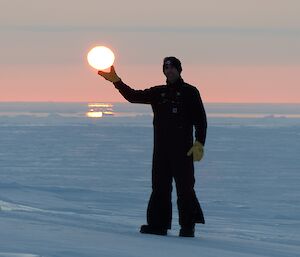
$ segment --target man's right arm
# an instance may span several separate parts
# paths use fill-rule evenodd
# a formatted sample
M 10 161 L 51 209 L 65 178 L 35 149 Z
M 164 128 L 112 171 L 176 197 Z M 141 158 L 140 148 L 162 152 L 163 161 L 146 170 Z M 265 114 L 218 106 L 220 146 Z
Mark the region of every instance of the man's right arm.
M 133 89 L 124 83 L 117 75 L 113 66 L 111 66 L 111 68 L 110 72 L 108 72 L 98 71 L 98 74 L 114 84 L 114 85 L 119 91 L 125 99 L 132 103 L 135 103 L 150 104 L 153 98 L 153 91 L 152 89 L 138 90 Z
M 153 91 L 152 89 L 138 90 L 133 89 L 127 85 L 121 80 L 118 81 L 113 83 L 125 99 L 132 103 L 138 103 L 147 104 L 151 104 L 151 102 L 153 98 Z

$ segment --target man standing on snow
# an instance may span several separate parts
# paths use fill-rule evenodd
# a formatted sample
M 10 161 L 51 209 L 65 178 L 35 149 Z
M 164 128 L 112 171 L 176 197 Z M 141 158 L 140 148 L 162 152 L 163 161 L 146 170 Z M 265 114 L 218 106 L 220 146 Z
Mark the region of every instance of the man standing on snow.
M 97 71 L 99 75 L 112 82 L 126 100 L 133 103 L 151 104 L 154 115 L 153 123 L 154 129 L 154 147 L 152 169 L 152 193 L 148 204 L 147 213 L 147 225 L 141 225 L 140 233 L 163 235 L 167 235 L 167 230 L 171 228 L 172 212 L 171 194 L 172 190 L 172 181 L 174 177 L 177 193 L 177 202 L 179 214 L 179 223 L 181 227 L 179 236 L 188 237 L 194 237 L 195 223 L 205 223 L 204 216 L 194 190 L 195 179 L 194 176 L 194 166 L 193 161 L 200 161 L 203 157 L 207 126 L 206 113 L 199 93 L 197 88 L 184 82 L 181 76 L 182 69 L 180 61 L 175 57 L 165 57 L 163 63 L 163 72 L 167 79 L 166 85 L 157 86 L 142 90 L 134 90 L 123 82 L 117 75 L 112 65 L 110 72 Z M 195 130 L 195 141 L 193 144 L 193 126 Z

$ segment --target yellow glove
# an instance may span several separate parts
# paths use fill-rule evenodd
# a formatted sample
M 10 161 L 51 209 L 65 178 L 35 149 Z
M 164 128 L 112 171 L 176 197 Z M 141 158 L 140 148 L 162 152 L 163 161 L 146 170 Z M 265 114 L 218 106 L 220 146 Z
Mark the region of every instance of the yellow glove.
M 200 142 L 196 141 L 195 142 L 188 152 L 187 155 L 187 156 L 191 156 L 192 153 L 193 155 L 193 161 L 199 161 L 203 158 L 204 152 L 204 147 Z
M 114 66 L 111 66 L 110 68 L 110 72 L 108 72 L 98 71 L 98 74 L 107 80 L 113 83 L 117 82 L 121 80 L 118 76 L 115 71 Z

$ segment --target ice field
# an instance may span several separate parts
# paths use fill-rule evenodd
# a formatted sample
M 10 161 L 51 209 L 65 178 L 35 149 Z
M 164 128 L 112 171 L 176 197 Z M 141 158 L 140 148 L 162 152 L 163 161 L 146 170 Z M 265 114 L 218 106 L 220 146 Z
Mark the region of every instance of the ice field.
M 138 257 L 196 256 L 209 257 L 291 257 L 300 256 L 300 105 L 235 105 L 205 104 L 208 117 L 208 130 L 204 161 L 195 164 L 196 174 L 196 191 L 206 219 L 206 225 L 196 225 L 196 238 L 178 238 L 179 231 L 175 191 L 173 195 L 173 225 L 167 237 L 139 234 L 139 227 L 146 222 L 146 209 L 151 190 L 151 168 L 153 140 L 151 109 L 146 105 L 118 104 L 114 106 L 115 116 L 97 119 L 85 117 L 86 104 L 60 104 L 0 103 L 0 257 Z

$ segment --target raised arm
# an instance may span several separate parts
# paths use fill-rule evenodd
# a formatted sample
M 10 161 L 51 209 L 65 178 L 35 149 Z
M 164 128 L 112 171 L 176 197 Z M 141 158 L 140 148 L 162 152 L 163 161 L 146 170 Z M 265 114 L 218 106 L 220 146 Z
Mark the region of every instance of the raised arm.
M 111 66 L 110 72 L 108 72 L 98 71 L 98 74 L 114 84 L 114 85 L 119 91 L 125 99 L 132 103 L 136 103 L 149 104 L 152 102 L 154 95 L 153 96 L 153 91 L 152 89 L 138 90 L 133 89 L 124 83 L 118 76 L 115 71 L 114 66 Z

